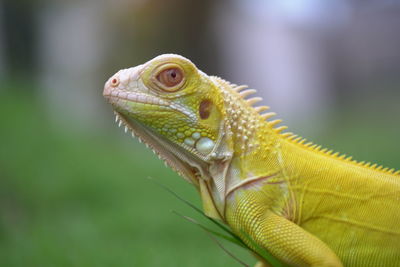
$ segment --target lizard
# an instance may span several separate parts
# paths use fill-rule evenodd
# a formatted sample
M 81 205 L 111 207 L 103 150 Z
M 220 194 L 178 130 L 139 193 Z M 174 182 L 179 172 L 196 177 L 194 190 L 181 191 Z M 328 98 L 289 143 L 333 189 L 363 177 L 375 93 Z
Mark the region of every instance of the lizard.
M 246 86 L 236 85 L 216 76 L 209 76 L 197 68 L 190 60 L 176 54 L 163 54 L 139 66 L 118 71 L 105 84 L 103 95 L 113 108 L 117 121 L 154 151 L 163 161 L 198 190 L 205 214 L 226 224 L 249 245 L 249 237 L 260 247 L 268 251 L 283 263 L 292 266 L 400 266 L 400 172 L 373 164 L 360 162 L 312 143 L 308 143 L 301 137 L 286 131 L 287 127 L 278 125 L 282 120 L 272 119 L 276 114 L 269 111 L 269 107 L 255 105 L 262 98 L 249 96 L 257 91 Z M 269 266 L 266 262 L 260 261 L 257 266 Z

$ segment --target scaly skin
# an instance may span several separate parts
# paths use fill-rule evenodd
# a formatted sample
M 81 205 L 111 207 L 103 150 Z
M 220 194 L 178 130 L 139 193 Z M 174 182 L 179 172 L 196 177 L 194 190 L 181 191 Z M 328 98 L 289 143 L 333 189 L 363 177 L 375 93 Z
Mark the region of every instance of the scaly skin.
M 268 107 L 251 107 L 259 98 L 244 99 L 254 90 L 245 90 L 246 86 L 236 86 L 217 77 L 208 76 L 197 69 L 189 60 L 177 55 L 168 54 L 160 56 L 140 66 L 119 71 L 106 82 L 103 94 L 113 106 L 117 117 L 129 130 L 151 148 L 170 166 L 198 189 L 207 215 L 221 220 L 227 224 L 251 246 L 250 237 L 261 247 L 266 249 L 282 262 L 294 266 L 400 266 L 400 171 L 389 170 L 363 163 L 359 163 L 311 144 L 304 144 L 304 140 L 290 133 L 280 133 L 286 127 L 276 127 L 280 120 L 268 121 L 275 113 L 259 114 Z

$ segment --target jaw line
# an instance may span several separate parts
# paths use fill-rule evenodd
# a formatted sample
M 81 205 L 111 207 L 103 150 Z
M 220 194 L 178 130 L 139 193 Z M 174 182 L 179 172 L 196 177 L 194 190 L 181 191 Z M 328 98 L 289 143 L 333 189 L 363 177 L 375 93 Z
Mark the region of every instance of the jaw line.
M 161 106 L 167 107 L 183 114 L 188 117 L 193 121 L 197 121 L 197 117 L 194 113 L 184 107 L 180 105 L 167 100 L 162 99 L 161 97 L 145 93 L 128 90 L 120 89 L 112 89 L 106 88 L 109 89 L 104 91 L 103 95 L 111 104 L 116 103 L 120 100 L 142 104 Z
M 126 90 L 119 89 L 115 89 L 108 93 L 109 94 L 104 94 L 105 97 L 109 99 L 109 101 L 113 101 L 124 100 L 137 103 L 154 105 L 163 106 L 168 106 L 171 104 L 158 97 L 150 95 L 150 94 L 135 92 Z
M 186 180 L 195 185 L 197 189 L 199 186 L 199 179 L 203 179 L 209 175 L 204 174 L 207 169 L 206 162 L 202 163 L 199 159 L 185 151 L 177 145 L 164 139 L 134 120 L 125 115 L 120 113 L 121 112 L 113 111 L 116 116 L 116 121 L 120 120 L 120 125 L 124 123 L 125 131 L 130 130 L 133 136 L 135 136 L 155 153 L 160 159 L 164 161 L 166 165 L 170 167 Z
M 193 148 L 184 144 L 179 145 L 169 142 L 140 123 L 131 118 L 127 115 L 125 115 L 121 112 L 126 112 L 134 114 L 134 111 L 126 111 L 130 108 L 126 105 L 130 102 L 145 105 L 151 105 L 169 108 L 172 111 L 179 112 L 186 116 L 195 123 L 197 122 L 197 118 L 196 114 L 180 105 L 153 95 L 145 93 L 116 89 L 110 90 L 108 86 L 108 90 L 103 93 L 103 95 L 114 108 L 114 113 L 116 116 L 116 121 L 120 120 L 130 132 L 140 138 L 142 133 L 135 133 L 142 128 L 144 133 L 153 137 L 152 140 L 154 144 L 155 139 L 160 143 L 165 145 L 167 144 L 175 149 L 170 149 L 170 154 L 175 152 L 184 151 L 178 154 L 178 158 L 182 158 L 185 154 L 184 158 L 188 158 L 189 162 L 200 161 L 209 162 L 210 158 L 210 155 L 206 156 L 203 155 Z M 143 142 L 151 147 L 153 151 L 158 150 L 155 146 L 145 141 Z M 199 171 L 203 175 L 205 174 L 205 170 L 200 169 Z M 193 167 L 197 167 L 201 164 L 193 164 Z M 122 104 L 120 101 L 127 101 Z M 162 158 L 165 162 L 168 160 Z M 204 176 L 208 178 L 208 175 Z

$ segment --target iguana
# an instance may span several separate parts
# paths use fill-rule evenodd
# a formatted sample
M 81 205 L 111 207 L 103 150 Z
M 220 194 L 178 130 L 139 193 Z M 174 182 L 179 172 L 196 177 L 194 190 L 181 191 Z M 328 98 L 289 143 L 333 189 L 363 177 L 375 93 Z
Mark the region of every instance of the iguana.
M 373 164 L 356 161 L 310 143 L 305 143 L 304 139 L 291 133 L 284 133 L 285 127 L 276 125 L 282 120 L 271 120 L 275 112 L 261 113 L 267 110 L 266 106 L 252 107 L 262 99 L 258 97 L 246 99 L 254 90 L 228 82 L 218 77 L 206 75 L 187 59 L 178 55 L 166 54 L 157 57 L 142 65 L 119 71 L 106 82 L 103 94 L 115 111 L 116 119 L 149 147 L 168 165 L 197 188 L 201 197 L 205 213 L 224 222 L 248 244 L 248 236 L 259 246 L 267 250 L 279 260 L 291 266 L 400 266 L 400 172 Z M 261 261 L 258 266 L 267 266 Z

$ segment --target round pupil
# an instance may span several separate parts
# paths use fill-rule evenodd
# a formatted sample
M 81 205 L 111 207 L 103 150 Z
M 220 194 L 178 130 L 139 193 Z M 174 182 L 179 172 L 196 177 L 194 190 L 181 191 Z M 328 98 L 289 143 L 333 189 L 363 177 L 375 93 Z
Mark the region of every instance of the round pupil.
M 164 86 L 169 87 L 173 87 L 179 84 L 183 79 L 183 74 L 181 70 L 177 68 L 169 68 L 171 69 L 166 69 L 160 73 L 157 77 L 158 81 L 162 83 Z

